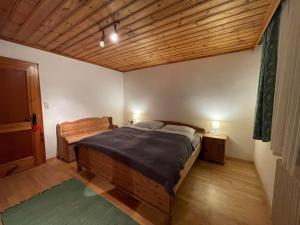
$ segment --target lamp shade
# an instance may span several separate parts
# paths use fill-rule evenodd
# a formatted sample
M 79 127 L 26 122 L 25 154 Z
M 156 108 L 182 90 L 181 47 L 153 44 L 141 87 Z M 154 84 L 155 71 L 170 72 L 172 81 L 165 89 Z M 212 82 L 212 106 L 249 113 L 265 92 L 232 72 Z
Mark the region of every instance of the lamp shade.
M 218 129 L 220 126 L 220 122 L 218 121 L 214 121 L 212 122 L 212 126 L 214 129 Z
M 140 122 L 140 113 L 136 112 L 134 112 L 133 115 L 133 122 L 135 123 Z

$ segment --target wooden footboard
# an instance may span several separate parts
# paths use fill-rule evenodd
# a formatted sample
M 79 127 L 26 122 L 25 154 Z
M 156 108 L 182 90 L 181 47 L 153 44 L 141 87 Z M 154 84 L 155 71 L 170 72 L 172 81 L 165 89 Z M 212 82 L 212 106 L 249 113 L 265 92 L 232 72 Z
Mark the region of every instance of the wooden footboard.
M 145 176 L 139 172 L 105 154 L 101 153 L 99 150 L 95 150 L 91 148 L 79 147 L 78 150 L 77 160 L 78 168 L 84 167 L 94 174 L 103 177 L 112 183 L 130 194 L 137 199 L 158 210 L 164 214 L 170 216 L 172 215 L 172 198 L 162 185 L 151 179 Z M 174 188 L 174 192 L 176 192 L 190 169 L 197 158 L 200 152 L 200 144 L 185 165 L 185 168 L 181 172 L 181 178 L 178 183 Z

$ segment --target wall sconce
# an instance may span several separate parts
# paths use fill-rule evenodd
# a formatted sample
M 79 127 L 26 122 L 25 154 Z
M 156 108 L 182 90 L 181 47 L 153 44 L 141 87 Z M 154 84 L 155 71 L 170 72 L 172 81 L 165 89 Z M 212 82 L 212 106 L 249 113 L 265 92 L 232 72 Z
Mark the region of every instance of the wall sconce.
M 220 126 L 220 122 L 218 121 L 212 121 L 213 132 L 212 130 L 213 135 L 218 135 L 218 129 Z

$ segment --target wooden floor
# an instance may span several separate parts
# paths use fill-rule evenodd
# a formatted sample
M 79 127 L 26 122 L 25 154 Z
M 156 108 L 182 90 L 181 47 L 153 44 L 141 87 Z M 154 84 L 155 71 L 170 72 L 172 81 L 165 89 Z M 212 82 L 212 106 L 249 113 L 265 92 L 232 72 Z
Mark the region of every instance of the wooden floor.
M 254 168 L 253 164 L 231 159 L 226 161 L 225 166 L 215 164 L 198 160 L 193 167 L 176 195 L 172 224 L 177 225 L 270 225 L 269 211 L 265 202 L 264 194 L 260 183 Z M 154 210 L 149 208 L 111 185 L 102 179 L 94 176 L 86 171 L 77 173 L 75 164 L 67 164 L 56 159 L 50 159 L 47 163 L 32 169 L 0 179 L 0 212 L 45 190 L 54 185 L 58 184 L 64 180 L 74 177 L 83 182 L 128 214 L 141 224 L 155 224 L 159 225 L 164 223 L 165 218 Z

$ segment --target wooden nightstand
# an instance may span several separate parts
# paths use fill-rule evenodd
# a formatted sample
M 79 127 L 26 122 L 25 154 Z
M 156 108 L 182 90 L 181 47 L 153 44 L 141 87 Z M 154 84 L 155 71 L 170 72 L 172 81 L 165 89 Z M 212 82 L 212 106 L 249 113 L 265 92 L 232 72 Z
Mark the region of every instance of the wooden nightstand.
M 225 163 L 225 143 L 227 139 L 227 136 L 225 135 L 215 135 L 208 133 L 203 136 L 202 147 L 202 155 L 204 160 L 212 161 L 223 164 Z

